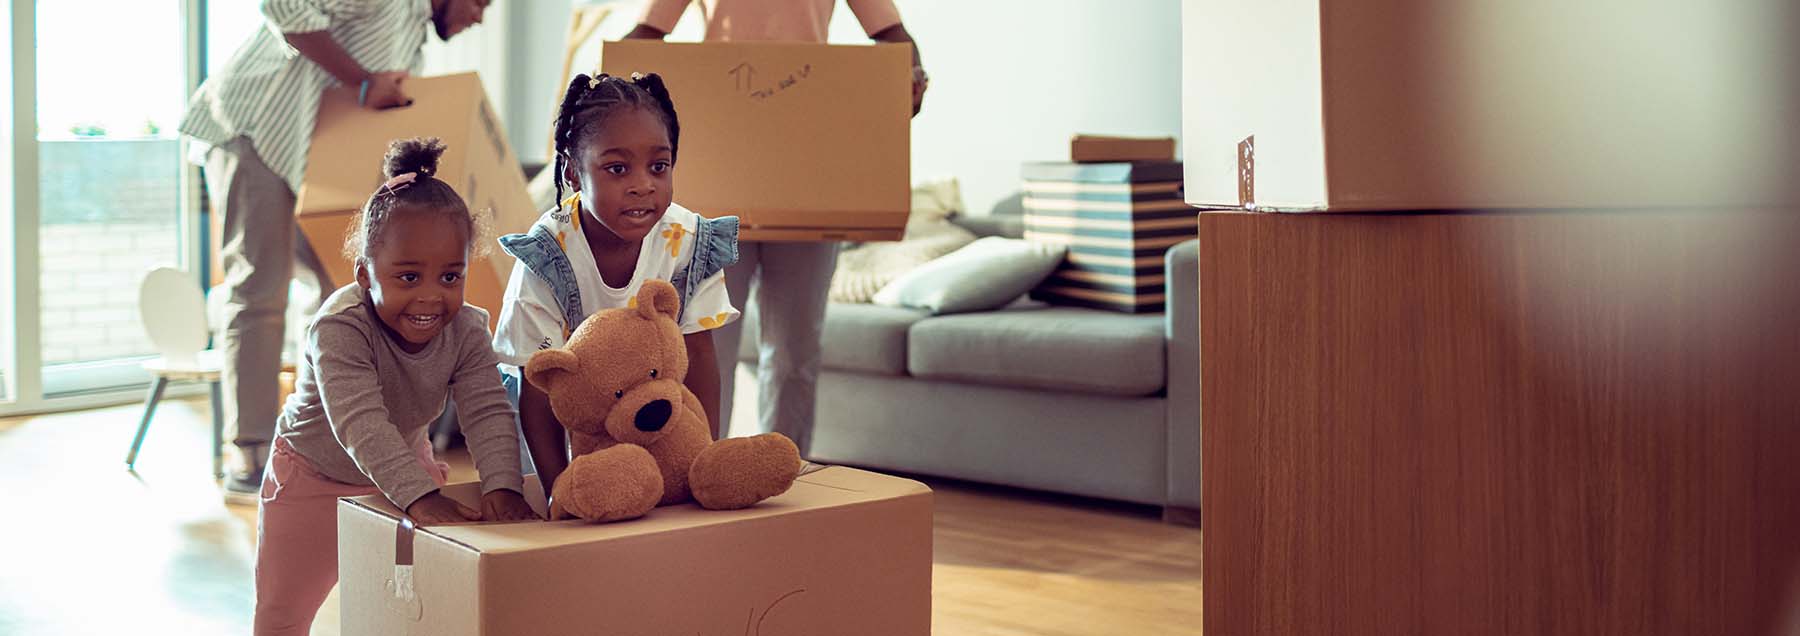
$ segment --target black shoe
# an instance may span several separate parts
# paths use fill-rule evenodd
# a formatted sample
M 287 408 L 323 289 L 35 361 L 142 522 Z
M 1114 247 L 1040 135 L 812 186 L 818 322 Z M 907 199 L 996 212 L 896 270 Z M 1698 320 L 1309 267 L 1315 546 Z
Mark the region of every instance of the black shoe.
M 230 471 L 225 478 L 222 487 L 224 501 L 229 504 L 254 506 L 259 504 L 265 458 L 262 445 L 255 446 L 239 446 L 238 451 L 240 458 L 237 468 Z

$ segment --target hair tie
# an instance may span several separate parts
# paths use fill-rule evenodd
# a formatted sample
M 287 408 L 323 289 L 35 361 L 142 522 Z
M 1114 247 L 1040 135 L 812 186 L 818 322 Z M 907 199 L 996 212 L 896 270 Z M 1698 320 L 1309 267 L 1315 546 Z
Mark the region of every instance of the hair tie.
M 412 185 L 423 172 L 423 171 L 408 172 L 397 175 L 385 182 L 377 191 L 377 195 L 391 195 Z

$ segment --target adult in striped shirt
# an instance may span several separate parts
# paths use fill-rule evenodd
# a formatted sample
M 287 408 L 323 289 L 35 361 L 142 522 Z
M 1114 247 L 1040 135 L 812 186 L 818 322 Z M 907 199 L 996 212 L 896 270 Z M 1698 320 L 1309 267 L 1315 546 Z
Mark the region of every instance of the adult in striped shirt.
M 289 282 L 297 264 L 329 290 L 334 288 L 305 241 L 298 240 L 294 209 L 321 93 L 334 85 L 357 86 L 368 109 L 408 105 L 402 80 L 422 63 L 422 47 L 431 29 L 444 40 L 480 22 L 490 0 L 262 0 L 261 8 L 266 24 L 239 47 L 221 71 L 206 80 L 193 95 L 179 131 L 189 138 L 209 189 L 212 214 L 223 214 L 222 259 L 228 301 L 224 315 L 223 350 L 224 418 L 239 459 L 224 487 L 227 502 L 255 504 L 279 406 L 278 387 Z

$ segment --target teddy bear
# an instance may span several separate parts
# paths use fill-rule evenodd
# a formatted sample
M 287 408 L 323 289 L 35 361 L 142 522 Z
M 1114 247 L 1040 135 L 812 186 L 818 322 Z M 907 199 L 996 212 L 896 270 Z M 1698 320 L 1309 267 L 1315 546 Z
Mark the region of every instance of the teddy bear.
M 595 523 L 641 517 L 657 506 L 694 501 L 706 509 L 740 509 L 787 491 L 802 466 L 795 443 L 778 433 L 714 441 L 700 400 L 683 384 L 690 364 L 678 320 L 680 299 L 674 287 L 665 281 L 646 280 L 628 307 L 600 311 L 579 324 L 564 346 L 535 352 L 524 368 L 524 377 L 547 394 L 554 414 L 568 431 L 573 458 L 552 487 L 549 511 L 552 521 L 573 517 Z

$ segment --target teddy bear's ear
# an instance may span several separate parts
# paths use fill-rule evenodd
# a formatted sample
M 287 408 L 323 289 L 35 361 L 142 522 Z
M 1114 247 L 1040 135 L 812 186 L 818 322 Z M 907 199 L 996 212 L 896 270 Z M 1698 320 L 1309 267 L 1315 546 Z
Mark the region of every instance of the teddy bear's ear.
M 529 382 L 547 394 L 554 392 L 556 384 L 577 370 L 578 360 L 575 354 L 565 349 L 553 348 L 538 351 L 531 356 L 524 368 L 524 375 Z
M 660 313 L 672 320 L 676 320 L 679 313 L 679 296 L 673 285 L 665 281 L 652 279 L 643 283 L 636 297 L 636 308 L 642 317 L 654 320 Z

